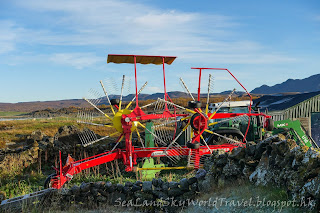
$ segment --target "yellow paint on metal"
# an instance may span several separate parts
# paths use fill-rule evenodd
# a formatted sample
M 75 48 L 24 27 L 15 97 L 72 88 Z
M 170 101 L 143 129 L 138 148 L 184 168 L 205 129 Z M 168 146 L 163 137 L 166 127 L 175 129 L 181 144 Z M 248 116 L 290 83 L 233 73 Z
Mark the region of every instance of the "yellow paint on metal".
M 115 115 L 113 119 L 113 125 L 116 130 L 121 133 L 123 132 L 122 124 L 121 121 L 122 115 L 126 115 L 131 113 L 132 111 L 133 110 L 124 109 L 123 110 L 119 110 Z M 131 128 L 131 131 L 134 131 L 136 129 L 136 125 L 133 124 Z
M 218 124 L 218 122 L 214 122 L 212 123 L 211 123 L 207 126 L 210 126 Z

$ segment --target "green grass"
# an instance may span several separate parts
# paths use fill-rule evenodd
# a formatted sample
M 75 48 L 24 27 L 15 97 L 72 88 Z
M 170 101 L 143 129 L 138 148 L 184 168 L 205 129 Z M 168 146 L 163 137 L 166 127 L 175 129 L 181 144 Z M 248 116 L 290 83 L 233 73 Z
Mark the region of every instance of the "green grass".
M 68 117 L 56 117 L 58 118 L 46 119 L 38 119 L 18 120 L 4 121 L 0 121 L 0 129 L 6 127 L 13 127 L 6 130 L 0 130 L 0 149 L 4 147 L 6 142 L 22 142 L 26 139 L 17 137 L 17 135 L 30 135 L 33 131 L 37 130 L 41 130 L 45 134 L 52 137 L 56 134 L 59 128 L 60 127 L 65 125 L 69 126 L 74 125 L 78 126 L 80 129 L 84 127 L 84 125 L 78 124 L 77 125 L 76 118 Z M 104 127 L 93 127 L 93 129 L 97 134 L 102 135 L 108 135 L 115 132 L 114 128 Z M 103 119 L 99 118 L 95 120 L 99 121 Z M 116 134 L 114 137 L 118 137 Z M 103 120 L 106 122 L 106 119 Z
M 26 114 L 26 112 L 21 112 L 7 111 L 9 112 L 0 111 L 0 117 L 9 117 L 20 116 L 24 114 Z

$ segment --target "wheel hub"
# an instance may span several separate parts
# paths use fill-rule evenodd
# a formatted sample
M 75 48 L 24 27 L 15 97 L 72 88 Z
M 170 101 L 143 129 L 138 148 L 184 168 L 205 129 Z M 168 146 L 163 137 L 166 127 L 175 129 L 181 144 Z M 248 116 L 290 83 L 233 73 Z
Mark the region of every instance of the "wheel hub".
M 207 128 L 208 126 L 208 117 L 207 115 L 203 113 L 199 114 L 200 113 L 195 113 L 191 118 L 190 123 L 192 128 L 197 131 L 202 131 L 202 130 Z

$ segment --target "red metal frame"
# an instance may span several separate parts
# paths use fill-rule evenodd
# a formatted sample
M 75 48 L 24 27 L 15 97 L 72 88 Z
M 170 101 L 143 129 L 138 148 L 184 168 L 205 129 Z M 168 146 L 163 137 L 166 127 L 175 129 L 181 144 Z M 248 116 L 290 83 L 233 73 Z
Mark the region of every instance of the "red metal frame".
M 56 177 L 51 180 L 52 187 L 58 189 L 62 187 L 64 183 L 71 180 L 73 176 L 83 170 L 118 159 L 122 159 L 127 171 L 132 171 L 134 165 L 137 165 L 137 158 L 154 157 L 160 157 L 180 155 L 188 155 L 190 151 L 189 147 L 183 146 L 180 153 L 175 149 L 165 147 L 147 148 L 136 148 L 132 145 L 131 134 L 132 122 L 158 119 L 163 118 L 175 118 L 179 116 L 185 117 L 189 114 L 176 114 L 175 110 L 173 114 L 168 110 L 167 106 L 162 114 L 147 114 L 138 106 L 138 100 L 136 57 L 141 55 L 115 55 L 118 56 L 133 56 L 134 58 L 135 79 L 136 99 L 136 106 L 130 114 L 123 114 L 121 120 L 123 132 L 117 141 L 118 142 L 123 135 L 125 139 L 125 149 L 117 149 L 80 160 L 74 162 L 73 159 L 68 158 L 67 164 L 62 168 L 61 153 L 59 151 L 60 165 L 60 169 L 55 168 L 57 173 Z M 223 149 L 225 151 L 230 151 L 237 146 L 230 144 L 225 144 L 221 145 L 210 145 L 208 150 L 208 146 L 200 146 L 200 148 L 192 151 L 195 155 L 195 168 L 199 168 L 200 162 L 200 157 L 203 155 L 211 154 L 211 150 Z M 191 142 L 200 141 L 201 134 L 208 128 L 208 118 L 213 114 L 203 115 L 199 108 L 194 111 L 200 114 L 198 121 L 198 131 L 195 131 L 195 136 Z M 261 114 L 251 113 L 251 102 L 249 113 L 216 113 L 212 119 L 229 118 L 242 115 L 255 116 L 262 115 L 266 117 L 271 117 L 260 113 Z M 248 94 L 252 102 L 252 97 L 239 81 L 234 76 L 228 69 L 214 68 L 191 68 L 194 69 L 199 69 L 198 101 L 200 101 L 200 96 L 201 74 L 202 69 L 227 70 L 245 90 Z M 165 70 L 165 58 L 169 56 L 145 56 L 148 57 L 162 57 L 164 88 L 164 98 L 171 100 L 166 91 Z M 170 58 L 174 58 L 171 62 L 172 63 L 175 58 L 175 56 Z
M 52 187 L 58 189 L 62 188 L 64 184 L 72 179 L 74 175 L 79 173 L 83 170 L 99 165 L 119 159 L 125 160 L 127 149 L 116 149 L 116 150 L 103 153 L 77 161 L 71 162 L 66 166 L 61 169 L 61 173 L 56 177 L 52 179 Z M 132 155 L 133 159 L 132 160 L 135 165 L 138 158 L 157 157 L 174 156 L 181 155 L 185 156 L 189 154 L 189 147 L 183 146 L 179 154 L 176 149 L 167 149 L 167 147 L 143 148 L 134 148 Z M 200 156 L 211 154 L 211 150 L 219 150 L 230 151 L 238 146 L 230 144 L 224 144 L 222 145 L 209 145 L 209 150 L 207 146 L 202 146 L 197 150 L 196 158 L 195 167 L 199 168 Z
M 198 96 L 198 101 L 200 101 L 200 89 L 201 77 L 201 73 L 202 69 L 211 70 L 225 70 L 237 81 L 239 85 L 243 88 L 250 98 L 249 113 L 250 115 L 252 108 L 252 97 L 250 93 L 247 90 L 240 82 L 228 69 L 224 68 L 201 68 L 193 67 L 190 69 L 199 69 L 199 79 Z M 243 143 L 246 139 L 246 137 L 248 133 L 250 125 L 250 118 L 248 121 L 248 126 L 246 130 L 246 132 L 243 139 Z

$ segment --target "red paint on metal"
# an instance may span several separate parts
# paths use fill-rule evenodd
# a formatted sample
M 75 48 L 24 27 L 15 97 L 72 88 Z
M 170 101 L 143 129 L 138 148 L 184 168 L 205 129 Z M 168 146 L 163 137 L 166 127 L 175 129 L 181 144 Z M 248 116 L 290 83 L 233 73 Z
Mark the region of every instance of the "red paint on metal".
M 201 74 L 202 70 L 200 67 L 199 72 L 199 77 L 198 90 L 198 101 L 200 101 L 200 93 L 201 79 Z
M 135 76 L 135 83 L 136 97 L 136 107 L 138 107 L 138 96 L 137 81 L 137 76 L 136 61 L 136 56 L 134 56 L 134 62 Z

